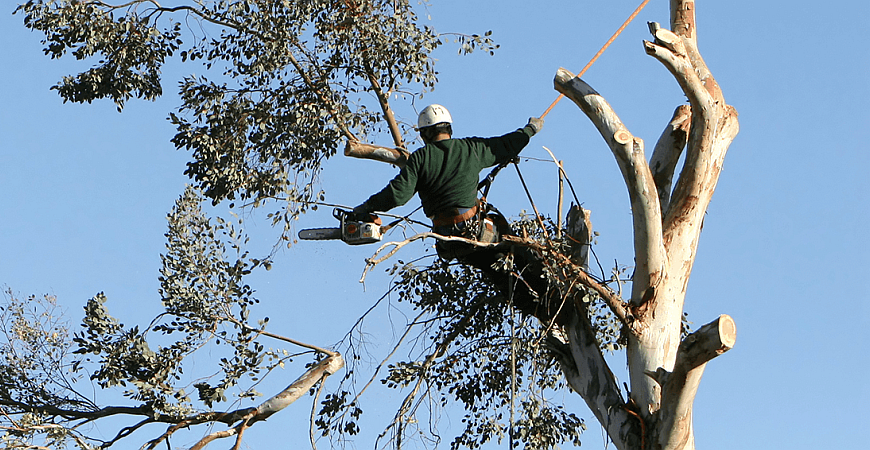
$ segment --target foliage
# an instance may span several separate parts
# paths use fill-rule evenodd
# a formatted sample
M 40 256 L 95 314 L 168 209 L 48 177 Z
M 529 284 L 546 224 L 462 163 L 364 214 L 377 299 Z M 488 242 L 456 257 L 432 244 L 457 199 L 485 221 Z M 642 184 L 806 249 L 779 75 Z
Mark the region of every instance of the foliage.
M 187 188 L 168 217 L 167 252 L 162 258 L 160 289 L 164 310 L 146 327 L 127 327 L 109 313 L 106 295 L 99 293 L 87 302 L 80 330 L 70 338 L 69 327 L 58 317 L 53 297 L 18 299 L 9 292 L 0 317 L 0 328 L 5 339 L 1 346 L 3 387 L 0 398 L 6 417 L 18 416 L 8 436 L 47 434 L 51 440 L 72 433 L 82 442 L 90 440 L 73 432 L 79 424 L 117 414 L 140 415 L 147 421 L 171 423 L 199 423 L 231 420 L 231 416 L 202 415 L 218 404 L 259 396 L 254 387 L 269 372 L 292 359 L 287 351 L 266 350 L 260 339 L 268 318 L 250 324 L 250 307 L 257 303 L 252 290 L 243 280 L 254 268 L 267 262 L 250 259 L 240 248 L 248 239 L 231 224 L 220 220 L 216 225 L 204 215 L 200 205 L 203 199 L 193 188 Z M 100 407 L 92 396 L 81 394 L 84 387 L 79 379 L 85 374 L 103 390 L 124 386 L 130 407 Z M 203 351 L 219 359 L 217 370 L 210 376 L 184 374 L 185 363 L 191 363 L 194 353 Z M 105 448 L 131 432 L 126 428 L 113 440 L 100 444 Z M 199 393 L 194 401 L 187 392 L 194 389 Z M 59 441 L 51 446 L 63 447 Z
M 191 75 L 179 79 L 180 107 L 168 116 L 178 131 L 172 141 L 177 148 L 192 152 L 186 173 L 213 202 L 239 199 L 256 206 L 269 199 L 283 199 L 288 203 L 273 219 L 289 230 L 291 220 L 324 194 L 314 185 L 324 160 L 334 155 L 343 139 L 364 139 L 383 130 L 386 111 L 373 97 L 386 103 L 391 94 L 407 94 L 408 99 L 433 88 L 437 80 L 431 53 L 443 40 L 431 27 L 418 25 L 418 18 L 408 0 L 317 0 L 303 1 L 243 0 L 205 1 L 166 6 L 147 0 L 134 0 L 115 7 L 101 1 L 59 0 L 31 0 L 15 11 L 23 13 L 25 26 L 44 33 L 45 53 L 56 59 L 68 53 L 81 60 L 99 60 L 95 66 L 76 76 L 67 76 L 55 88 L 65 101 L 88 102 L 105 97 L 114 101 L 120 111 L 129 98 L 153 99 L 163 93 L 161 72 L 169 57 L 177 56 L 182 63 L 201 63 L 207 75 Z M 487 35 L 455 35 L 463 54 L 482 47 L 491 52 L 496 48 Z
M 528 449 L 552 448 L 566 442 L 577 443 L 586 424 L 576 416 L 549 402 L 553 393 L 565 388 L 564 380 L 549 350 L 546 331 L 538 321 L 512 310 L 508 299 L 477 270 L 466 265 L 454 264 L 439 259 L 426 266 L 400 262 L 388 271 L 397 279 L 389 294 L 400 304 L 406 304 L 420 315 L 407 323 L 402 336 L 413 336 L 413 341 L 402 348 L 408 352 L 409 358 L 388 364 L 380 383 L 392 389 L 403 390 L 409 394 L 397 416 L 381 436 L 390 435 L 396 446 L 409 436 L 426 434 L 426 428 L 417 425 L 425 415 L 418 408 L 429 405 L 428 417 L 437 417 L 438 408 L 460 407 L 466 411 L 461 421 L 463 427 L 450 443 L 451 448 L 476 448 L 490 441 L 499 441 L 512 435 Z M 359 432 L 359 418 L 362 413 L 361 397 L 367 386 L 353 395 L 353 368 L 337 392 L 327 397 L 322 406 L 317 424 L 324 435 L 337 435 L 352 430 L 352 434 Z M 612 327 L 615 320 L 603 313 L 600 300 L 587 293 L 591 311 Z M 344 343 L 347 353 L 355 354 L 363 345 L 350 338 Z M 615 345 L 606 331 L 602 331 L 602 347 Z M 516 226 L 534 232 L 535 224 L 521 221 Z M 436 442 L 441 438 L 435 433 L 428 437 Z M 510 412 L 516 408 L 516 417 Z
M 0 356 L 0 404 L 6 417 L 18 416 L 6 424 L 1 440 L 6 448 L 27 447 L 37 435 L 44 435 L 49 445 L 61 447 L 70 439 L 77 439 L 75 433 L 56 425 L 47 410 L 57 411 L 66 409 L 91 410 L 97 408 L 87 397 L 76 391 L 76 366 L 70 361 L 71 345 L 69 338 L 69 327 L 53 296 L 18 298 L 10 288 L 3 292 L 4 303 L 0 310 Z

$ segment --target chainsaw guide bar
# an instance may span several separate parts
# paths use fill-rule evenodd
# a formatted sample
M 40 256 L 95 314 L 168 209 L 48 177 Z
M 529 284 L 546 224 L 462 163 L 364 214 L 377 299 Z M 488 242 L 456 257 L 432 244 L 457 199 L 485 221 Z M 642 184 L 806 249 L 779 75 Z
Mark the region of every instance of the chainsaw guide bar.
M 312 229 L 307 229 L 299 231 L 298 235 L 300 239 L 307 240 L 340 240 L 342 237 L 342 233 L 340 228 L 316 228 Z

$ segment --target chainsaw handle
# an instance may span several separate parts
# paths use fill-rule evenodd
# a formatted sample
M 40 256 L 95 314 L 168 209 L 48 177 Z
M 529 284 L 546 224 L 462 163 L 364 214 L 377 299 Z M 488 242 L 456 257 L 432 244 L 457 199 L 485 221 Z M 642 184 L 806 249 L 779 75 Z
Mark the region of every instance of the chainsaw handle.
M 333 216 L 343 224 L 347 220 L 369 223 L 373 223 L 377 225 L 381 225 L 381 219 L 377 215 L 370 213 L 356 213 L 338 208 L 333 209 Z

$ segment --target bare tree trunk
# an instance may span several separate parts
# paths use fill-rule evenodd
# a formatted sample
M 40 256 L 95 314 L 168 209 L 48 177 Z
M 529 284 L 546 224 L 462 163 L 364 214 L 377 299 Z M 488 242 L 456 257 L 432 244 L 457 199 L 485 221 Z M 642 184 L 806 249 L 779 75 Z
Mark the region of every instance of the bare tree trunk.
M 681 323 L 686 289 L 696 253 L 704 215 L 716 186 L 726 151 L 738 131 L 737 112 L 726 104 L 719 87 L 697 50 L 694 0 L 671 0 L 671 32 L 655 24 L 649 26 L 655 40 L 643 43 L 647 53 L 661 62 L 673 74 L 691 104 L 680 106 L 657 144 L 650 164 L 645 159 L 643 141 L 630 133 L 604 98 L 583 81 L 564 70 L 558 71 L 555 81 L 556 89 L 574 101 L 595 124 L 617 161 L 628 189 L 633 214 L 635 266 L 629 303 L 630 311 L 623 321 L 628 334 L 627 355 L 631 388 L 629 401 L 621 403 L 612 400 L 619 387 L 602 390 L 606 376 L 601 375 L 598 391 L 582 387 L 586 381 L 579 374 L 609 374 L 593 354 L 601 352 L 584 337 L 588 331 L 582 320 L 573 322 L 568 333 L 571 358 L 563 358 L 563 368 L 569 382 L 584 398 L 610 435 L 617 449 L 693 449 L 692 406 L 706 362 L 735 345 L 736 328 L 732 319 L 725 315 L 680 341 Z M 622 427 L 611 424 L 615 420 L 630 421 L 611 412 L 601 418 L 600 409 L 614 410 L 614 404 L 637 414 L 642 427 Z M 685 159 L 672 194 L 670 190 L 677 163 L 685 147 Z

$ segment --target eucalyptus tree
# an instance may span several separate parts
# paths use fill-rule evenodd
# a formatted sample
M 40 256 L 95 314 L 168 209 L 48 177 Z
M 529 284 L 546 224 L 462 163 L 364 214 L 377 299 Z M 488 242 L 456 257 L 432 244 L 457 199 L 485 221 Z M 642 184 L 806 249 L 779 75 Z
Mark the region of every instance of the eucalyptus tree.
M 267 320 L 250 318 L 255 298 L 244 277 L 271 262 L 246 253 L 244 236 L 232 223 L 206 217 L 199 205 L 204 200 L 254 206 L 281 204 L 271 219 L 288 233 L 292 219 L 313 206 L 322 194 L 316 183 L 323 162 L 345 145 L 345 154 L 402 164 L 408 153 L 405 142 L 409 128 L 393 112 L 390 101 L 399 93 L 413 100 L 438 82 L 431 53 L 445 37 L 421 24 L 407 0 L 320 0 L 304 1 L 231 0 L 184 2 L 169 6 L 147 0 L 113 4 L 101 1 L 33 0 L 17 8 L 27 27 L 43 32 L 46 55 L 95 61 L 93 68 L 65 78 L 54 87 L 65 101 L 84 102 L 110 98 L 120 111 L 131 98 L 152 99 L 162 94 L 163 68 L 173 58 L 183 64 L 202 64 L 206 74 L 178 79 L 181 106 L 169 116 L 177 131 L 172 144 L 191 153 L 186 172 L 197 186 L 183 193 L 170 215 L 160 280 L 164 312 L 147 324 L 125 326 L 109 314 L 103 294 L 88 301 L 79 333 L 51 314 L 53 299 L 22 299 L 7 293 L 0 400 L 7 441 L 22 447 L 43 436 L 48 447 L 104 448 L 156 424 L 164 426 L 142 446 L 153 449 L 191 425 L 223 424 L 227 427 L 205 435 L 193 448 L 200 448 L 217 438 L 234 437 L 238 448 L 244 431 L 311 390 L 318 404 L 311 431 L 340 441 L 361 432 L 365 394 L 376 379 L 406 395 L 375 444 L 403 446 L 412 435 L 428 435 L 419 423 L 428 404 L 437 417 L 438 405 L 457 404 L 466 412 L 450 448 L 473 447 L 505 437 L 528 448 L 551 448 L 563 442 L 577 443 L 586 423 L 551 399 L 568 386 L 582 397 L 617 449 L 694 449 L 691 418 L 694 397 L 707 362 L 734 345 L 735 323 L 725 315 L 689 334 L 683 321 L 683 305 L 705 211 L 715 188 L 726 151 L 738 128 L 736 116 L 700 55 L 696 37 L 694 0 L 671 0 L 670 30 L 653 23 L 646 51 L 671 72 L 690 102 L 678 107 L 647 162 L 643 141 L 631 133 L 603 97 L 582 80 L 560 69 L 554 87 L 576 103 L 597 127 L 622 171 L 633 209 L 635 266 L 627 299 L 611 287 L 616 280 L 590 275 L 584 256 L 590 237 L 588 218 L 580 208 L 572 208 L 566 229 L 533 216 L 513 224 L 516 233 L 499 246 L 535 255 L 536 272 L 546 275 L 550 288 L 536 301 L 560 311 L 558 324 L 549 315 L 514 310 L 515 285 L 495 284 L 471 267 L 439 260 L 429 265 L 396 263 L 390 293 L 418 314 L 407 322 L 396 348 L 406 345 L 417 358 L 393 362 L 391 353 L 360 383 L 360 357 L 353 333 L 331 350 L 267 332 Z M 254 398 L 260 378 L 309 352 L 307 372 L 281 392 L 255 407 L 237 408 L 227 394 Z M 125 406 L 101 406 L 80 387 L 84 375 L 102 389 L 124 388 Z M 223 356 L 209 378 L 183 373 L 193 355 L 209 347 Z M 86 433 L 83 425 L 110 417 L 133 417 L 113 438 L 101 440 Z M 623 392 L 604 358 L 604 352 L 625 349 L 631 385 Z M 455 35 L 463 52 L 497 47 L 486 35 Z M 267 348 L 265 338 L 305 348 L 300 354 Z M 391 148 L 368 145 L 369 138 L 389 132 Z M 352 362 L 336 385 L 326 387 L 325 378 L 340 371 L 346 360 Z M 499 270 L 517 271 L 508 250 Z M 44 313 L 30 315 L 30 305 L 43 305 Z

